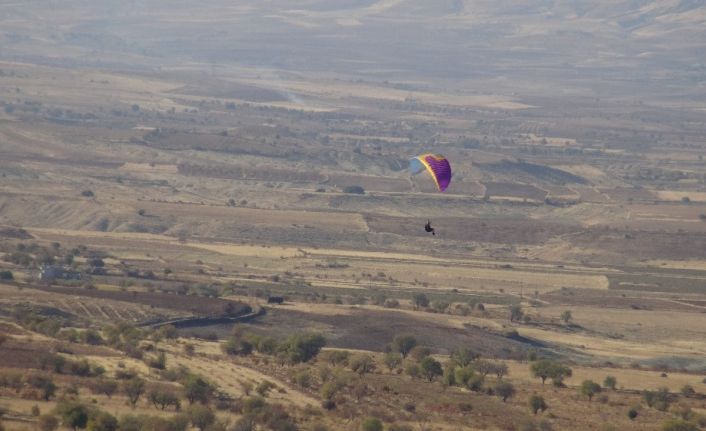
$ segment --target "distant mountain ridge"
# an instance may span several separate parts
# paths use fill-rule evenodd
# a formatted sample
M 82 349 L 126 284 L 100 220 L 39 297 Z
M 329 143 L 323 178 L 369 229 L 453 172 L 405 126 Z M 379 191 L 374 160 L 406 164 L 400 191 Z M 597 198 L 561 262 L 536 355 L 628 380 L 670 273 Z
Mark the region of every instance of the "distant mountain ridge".
M 202 64 L 232 64 L 284 71 L 333 73 L 382 81 L 416 81 L 431 86 L 447 85 L 442 82 L 476 79 L 494 80 L 493 85 L 503 84 L 506 93 L 538 88 L 545 93 L 548 83 L 574 94 L 589 94 L 608 82 L 631 82 L 640 91 L 674 93 L 670 85 L 706 82 L 706 73 L 702 69 L 706 39 L 706 2 L 702 0 L 578 0 L 570 1 L 530 0 L 507 2 L 480 0 L 275 0 L 264 2 L 255 0 L 183 2 L 152 0 L 133 2 L 66 0 L 59 11 L 49 8 L 51 1 L 0 5 L 0 22 L 5 30 L 0 39 L 4 48 L 0 58 L 36 61 L 41 55 L 51 62 L 73 58 L 77 63 L 88 64 L 100 55 L 103 63 L 117 61 L 120 55 L 130 56 L 126 61 L 177 67 L 190 60 Z M 613 94 L 613 88 L 604 89 L 605 94 Z

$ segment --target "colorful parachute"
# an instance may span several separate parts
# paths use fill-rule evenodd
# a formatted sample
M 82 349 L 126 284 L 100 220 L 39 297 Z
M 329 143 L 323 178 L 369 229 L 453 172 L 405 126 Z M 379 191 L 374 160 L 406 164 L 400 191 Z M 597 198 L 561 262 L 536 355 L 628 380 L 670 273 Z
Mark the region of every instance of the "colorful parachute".
M 435 182 L 439 191 L 443 192 L 449 185 L 452 175 L 450 163 L 444 156 L 428 153 L 410 159 L 409 169 L 413 175 L 417 174 L 425 170 L 428 171 Z

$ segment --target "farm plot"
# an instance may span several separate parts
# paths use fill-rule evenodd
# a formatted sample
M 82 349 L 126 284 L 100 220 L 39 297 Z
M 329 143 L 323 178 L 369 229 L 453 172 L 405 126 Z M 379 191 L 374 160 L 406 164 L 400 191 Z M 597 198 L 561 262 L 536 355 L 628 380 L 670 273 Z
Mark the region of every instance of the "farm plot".
M 617 187 L 616 188 L 600 189 L 600 192 L 608 196 L 612 202 L 654 201 L 658 198 L 653 192 L 647 189 L 641 188 Z
M 486 189 L 486 195 L 492 198 L 510 198 L 522 200 L 523 199 L 539 201 L 543 201 L 547 194 L 547 192 L 534 186 L 525 184 L 500 182 L 482 182 Z
M 239 180 L 250 180 L 274 182 L 306 183 L 311 184 L 318 184 L 326 181 L 326 176 L 315 172 L 299 171 L 299 170 L 269 167 L 260 168 L 248 166 L 211 166 L 183 163 L 178 165 L 178 172 L 183 175 L 213 178 L 221 178 Z
M 270 225 L 286 227 L 310 225 L 316 225 L 316 229 L 333 230 L 345 229 L 349 230 L 353 228 L 363 230 L 367 228 L 363 219 L 359 214 L 339 212 L 314 212 L 291 210 L 279 210 L 257 209 L 209 205 L 195 205 L 172 203 L 143 202 L 141 206 L 147 214 L 162 217 L 178 217 L 182 220 L 196 219 L 202 222 L 205 221 L 220 220 L 236 222 L 241 225 Z
M 594 261 L 611 261 L 612 263 L 629 260 L 635 262 L 645 260 L 684 260 L 703 259 L 706 248 L 706 233 L 693 233 L 636 231 L 611 231 L 607 229 L 595 228 L 570 237 L 569 240 L 573 246 L 585 250 L 594 250 L 602 254 L 593 254 Z
M 706 351 L 706 314 L 699 312 L 698 308 L 690 312 L 680 311 L 619 309 L 600 307 L 575 306 L 568 309 L 572 312 L 572 322 L 590 333 L 603 335 L 608 338 L 668 345 L 673 345 L 679 348 L 683 348 L 690 342 L 695 352 Z M 543 318 L 551 317 L 559 322 L 559 317 L 568 307 L 550 306 L 537 309 Z
M 426 313 L 412 314 L 379 310 L 354 308 L 350 312 L 319 314 L 281 308 L 269 309 L 267 314 L 251 324 L 244 325 L 252 331 L 277 336 L 299 332 L 305 329 L 318 331 L 326 334 L 330 347 L 378 351 L 384 351 L 396 334 L 413 332 L 421 344 L 426 345 L 438 352 L 447 354 L 452 350 L 464 345 L 473 346 L 475 350 L 484 355 L 521 358 L 529 345 L 497 334 L 482 328 L 468 325 L 461 328 L 454 322 L 444 322 L 425 319 Z
M 82 295 L 86 289 L 77 289 L 73 292 L 66 292 L 57 287 L 48 287 L 40 289 L 36 289 L 25 287 L 20 292 L 14 286 L 0 285 L 0 304 L 10 307 L 20 304 L 27 304 L 31 306 L 42 307 L 60 311 L 84 320 L 108 323 L 117 321 L 140 322 L 153 319 L 164 319 L 180 317 L 188 315 L 187 313 L 159 307 L 153 307 L 137 302 L 133 303 L 97 296 L 93 297 Z
M 378 276 L 375 285 L 384 285 L 388 283 L 392 286 L 402 285 L 406 290 L 413 291 L 427 285 L 429 291 L 453 288 L 462 293 L 499 291 L 499 289 L 516 294 L 523 292 L 527 294 L 534 292 L 546 292 L 572 286 L 581 289 L 608 289 L 608 280 L 604 275 L 540 270 L 507 268 L 488 266 L 469 266 L 415 262 L 377 262 L 373 260 L 343 260 L 349 267 L 340 270 L 332 269 L 325 272 L 326 278 L 316 282 L 323 285 L 330 280 L 352 281 L 352 278 L 362 280 L 357 283 L 360 287 L 367 287 L 367 280 L 360 274 L 384 274 L 384 276 Z
M 648 296 L 647 292 L 634 292 L 628 293 L 624 291 L 577 289 L 561 289 L 563 290 L 546 293 L 539 296 L 541 300 L 551 304 L 570 306 L 587 306 L 608 309 L 662 310 L 663 311 L 674 311 L 693 312 L 698 310 L 691 306 L 669 298 L 657 297 L 654 295 Z
M 87 297 L 133 303 L 170 310 L 174 310 L 209 317 L 235 316 L 249 312 L 250 307 L 242 303 L 216 298 L 147 292 L 127 291 L 90 290 L 78 288 L 53 286 L 49 287 L 37 285 L 33 289 L 80 297 Z M 96 317 L 88 308 L 84 306 L 87 314 Z
M 687 190 L 682 191 L 670 190 L 659 190 L 655 192 L 660 200 L 677 202 L 681 201 L 686 197 L 692 202 L 706 202 L 706 192 L 693 191 Z
M 701 214 L 706 214 L 706 205 L 695 203 L 662 203 L 649 205 L 645 204 L 641 205 L 631 205 L 627 207 L 631 215 L 631 219 L 643 220 L 688 221 L 696 221 L 703 222 L 700 218 Z
M 31 339 L 26 337 L 11 337 L 4 343 L 0 349 L 0 368 L 25 368 L 36 369 L 41 367 L 39 360 L 41 356 L 50 352 L 55 352 L 60 343 L 55 340 L 44 339 L 36 334 L 32 334 Z M 73 355 L 82 356 L 86 355 L 100 358 L 121 357 L 121 354 L 106 347 L 100 346 L 92 346 L 70 343 L 61 343 L 62 351 L 69 352 Z
M 610 283 L 610 288 L 618 290 L 627 290 L 641 292 L 692 293 L 706 295 L 706 277 L 680 275 L 676 276 L 664 276 L 649 274 L 612 274 L 608 276 Z
M 575 191 L 579 194 L 582 201 L 593 203 L 599 203 L 601 204 L 609 202 L 610 198 L 606 195 L 598 190 L 594 187 L 586 186 L 573 185 L 569 188 Z
M 579 231 L 581 227 L 564 224 L 528 219 L 479 218 L 441 217 L 434 220 L 437 227 L 442 226 L 444 231 L 439 233 L 446 236 L 449 231 L 455 240 L 488 243 L 531 244 L 538 244 L 543 243 L 554 237 Z M 371 231 L 391 233 L 406 236 L 424 236 L 425 232 L 419 229 L 418 224 L 407 218 L 378 215 L 366 215 L 366 221 Z

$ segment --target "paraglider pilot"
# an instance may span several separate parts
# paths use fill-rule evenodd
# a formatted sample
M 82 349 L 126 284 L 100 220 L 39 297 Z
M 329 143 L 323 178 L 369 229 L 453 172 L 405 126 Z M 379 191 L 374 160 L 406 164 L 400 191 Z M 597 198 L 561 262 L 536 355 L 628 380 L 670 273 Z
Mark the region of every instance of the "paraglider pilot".
M 424 228 L 426 232 L 430 232 L 433 234 L 431 235 L 435 235 L 435 229 L 431 227 L 430 220 L 428 220 L 427 223 Z

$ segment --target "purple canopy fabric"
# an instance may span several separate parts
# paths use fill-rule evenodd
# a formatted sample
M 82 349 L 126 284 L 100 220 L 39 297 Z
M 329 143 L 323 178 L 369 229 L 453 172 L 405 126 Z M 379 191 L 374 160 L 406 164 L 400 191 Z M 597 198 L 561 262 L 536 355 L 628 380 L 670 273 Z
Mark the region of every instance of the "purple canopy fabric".
M 449 186 L 452 175 L 451 167 L 449 161 L 444 156 L 428 153 L 416 157 L 410 160 L 410 169 L 414 175 L 425 169 L 430 173 L 436 184 L 439 191 L 443 192 Z

